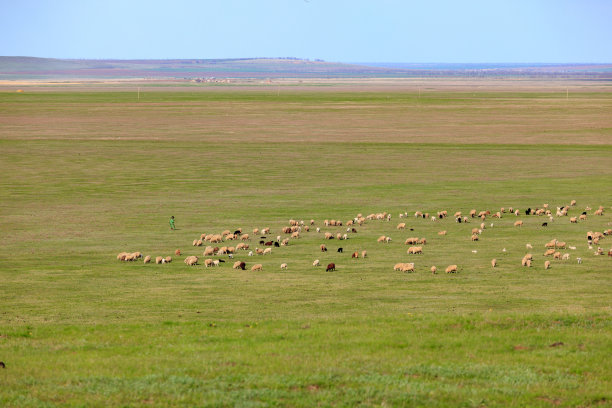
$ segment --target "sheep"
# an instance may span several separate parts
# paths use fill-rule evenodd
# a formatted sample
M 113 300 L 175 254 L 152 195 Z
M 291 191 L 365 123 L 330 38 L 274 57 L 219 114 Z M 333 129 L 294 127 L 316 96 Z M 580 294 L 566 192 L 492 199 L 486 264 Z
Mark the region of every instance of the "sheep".
M 359 258 L 359 253 L 356 251 L 352 253 L 351 258 Z
M 287 269 L 287 263 L 283 263 L 280 265 L 280 269 Z
M 225 241 L 226 240 L 233 240 L 237 239 L 237 236 L 234 234 L 231 233 L 224 236 Z
M 291 235 L 291 238 L 298 239 L 299 239 L 300 235 L 300 234 L 297 230 L 295 233 L 294 231 Z
M 203 256 L 209 256 L 214 254 L 214 248 L 210 246 L 207 246 L 204 251 L 203 254 Z
M 117 260 L 124 261 L 127 256 L 128 255 L 130 255 L 126 252 L 122 252 L 117 255 Z
M 545 244 L 545 248 L 555 248 L 558 240 L 554 239 Z
M 417 244 L 419 240 L 418 238 L 414 237 L 409 237 L 411 238 L 407 238 L 405 242 L 405 245 L 410 245 Z
M 243 262 L 239 261 L 238 261 L 234 262 L 234 263 L 232 267 L 234 269 L 240 269 L 241 267 L 241 263 Z
M 172 262 L 172 257 L 170 256 L 168 256 L 164 258 L 165 262 L 165 263 L 169 263 Z
M 550 256 L 554 254 L 555 252 L 555 250 L 553 249 L 548 249 L 544 254 L 544 256 Z
M 325 232 L 324 238 L 330 240 L 334 238 L 333 234 L 329 232 Z
M 348 235 L 345 233 L 344 235 L 343 233 L 342 240 L 347 240 L 348 239 Z
M 318 233 L 320 233 L 320 229 L 318 226 L 316 229 L 317 234 Z
M 587 219 L 587 215 L 586 214 L 582 214 L 578 217 L 580 218 L 578 219 L 582 221 Z
M 514 226 L 517 227 L 522 227 L 523 223 L 523 221 L 521 220 L 517 220 L 519 221 L 514 222 Z
M 514 215 L 517 216 L 518 216 L 520 212 L 519 211 L 517 208 L 514 212 Z
M 267 248 L 263 251 L 263 255 L 270 254 L 271 254 L 272 250 L 272 248 Z
M 580 264 L 582 264 L 582 258 L 580 257 L 577 258 L 577 263 Z
M 361 254 L 362 258 L 366 258 L 367 254 L 367 251 L 365 250 L 363 250 Z
M 212 266 L 219 267 L 220 265 L 220 260 L 216 259 L 214 259 L 212 264 L 214 265 Z
M 342 240 L 342 235 L 341 233 L 337 233 L 336 235 L 336 239 L 341 240 Z
M 555 243 L 555 247 L 557 248 L 564 249 L 566 245 L 566 244 L 567 243 L 563 242 L 556 241 Z
M 320 248 L 321 252 L 327 252 L 327 248 L 326 245 L 322 244 L 321 243 Z
M 576 250 L 576 247 L 574 246 L 569 246 L 569 249 L 572 250 Z
M 426 245 L 427 243 L 427 242 L 426 238 L 422 238 L 418 240 L 418 244 Z
M 188 256 L 184 261 L 188 266 L 192 266 L 197 265 L 198 259 L 200 259 L 196 256 Z
M 486 229 L 486 226 L 484 222 L 483 221 L 480 225 L 480 229 L 482 230 Z
M 385 241 L 386 237 L 383 235 L 384 236 L 380 236 L 377 240 L 378 243 L 381 243 Z
M 477 234 L 473 234 L 471 237 L 471 241 L 477 241 L 479 240 L 479 236 Z
M 326 272 L 331 271 L 335 271 L 336 269 L 336 267 L 334 263 L 329 263 L 326 268 Z
M 158 256 L 157 256 L 155 260 L 156 264 L 162 264 L 163 258 L 164 257 Z
M 251 267 L 251 271 L 259 271 L 263 270 L 263 265 L 261 264 L 256 264 Z
M 402 263 L 396 263 L 394 267 L 394 271 L 398 271 L 401 270 L 404 264 Z
M 317 258 L 313 263 L 312 265 L 315 266 L 315 267 L 320 265 L 320 262 Z
M 198 240 L 196 239 L 194 239 L 192 245 L 193 246 L 197 246 L 197 244 Z M 200 240 L 201 242 L 201 239 Z
M 553 258 L 557 260 L 560 260 L 562 256 L 561 252 L 558 252 L 558 251 L 553 254 Z
M 533 249 L 533 246 L 529 243 L 526 244 L 526 249 Z
M 262 235 L 265 235 L 270 233 L 270 228 L 268 227 L 264 228 L 263 228 L 261 232 Z
M 401 268 L 400 271 L 403 272 L 415 272 L 414 263 L 404 263 Z
M 181 253 L 180 249 L 176 249 L 175 251 L 175 255 L 178 256 L 182 255 L 181 254 Z
M 551 264 L 549 260 L 547 260 L 546 262 L 545 260 L 544 267 L 545 269 L 549 269 L 550 268 L 550 264 Z
M 439 235 L 443 236 L 447 234 L 447 231 L 445 230 L 441 230 L 443 231 L 439 231 L 438 234 Z
M 404 223 L 399 223 L 396 228 L 396 229 L 401 230 L 405 229 L 406 228 L 406 224 Z
M 437 269 L 435 265 L 433 266 L 431 266 L 430 270 L 432 274 L 436 274 L 437 273 Z
M 526 262 L 525 266 L 527 267 L 531 267 L 532 260 L 528 260 L 530 259 L 526 260 Z
M 491 265 L 494 269 L 497 265 L 497 262 L 495 258 L 491 260 Z
M 471 233 L 474 234 L 479 234 L 480 229 L 478 228 L 472 228 Z
M 289 239 L 287 238 L 283 239 L 281 242 L 281 246 L 285 246 L 289 245 Z
M 603 216 L 603 209 L 599 209 L 595 211 L 594 215 L 599 216 Z
M 457 265 L 450 265 L 446 268 L 445 272 L 448 273 L 456 273 L 458 269 Z
M 146 265 L 147 264 L 151 262 L 151 256 L 147 255 L 144 259 L 143 261 Z
M 577 217 L 571 217 L 570 219 L 570 223 L 576 223 L 578 222 Z
M 264 250 L 259 248 L 256 248 L 256 254 L 258 255 L 262 255 L 264 254 Z
M 253 251 L 249 251 L 248 256 L 250 256 L 248 257 L 253 256 Z
M 565 253 L 564 255 L 563 253 L 562 259 L 563 261 L 571 259 L 570 258 L 570 257 L 569 253 Z
M 409 248 L 407 251 L 408 254 L 422 254 L 422 247 L 420 246 L 411 246 L 413 247 L 409 247 Z

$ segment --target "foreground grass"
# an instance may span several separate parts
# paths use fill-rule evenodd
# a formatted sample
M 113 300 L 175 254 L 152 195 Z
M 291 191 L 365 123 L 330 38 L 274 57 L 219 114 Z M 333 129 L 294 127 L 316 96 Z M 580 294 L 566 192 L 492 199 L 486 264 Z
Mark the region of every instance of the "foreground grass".
M 611 370 L 606 360 L 612 347 L 610 320 L 610 259 L 593 255 L 585 240 L 586 231 L 611 228 L 612 151 L 609 133 L 602 133 L 596 146 L 493 145 L 365 143 L 270 143 L 181 138 L 177 127 L 167 139 L 117 140 L 83 139 L 70 123 L 88 123 L 85 116 L 54 124 L 44 140 L 34 140 L 17 118 L 8 119 L 2 131 L 12 126 L 11 136 L 0 140 L 0 243 L 0 358 L 7 366 L 0 370 L 2 406 L 375 406 L 604 406 L 611 403 Z M 271 227 L 274 238 L 290 218 L 313 220 L 325 231 L 345 232 L 345 228 L 323 228 L 323 219 L 347 219 L 380 210 L 393 213 L 392 222 L 369 221 L 346 241 L 328 241 L 329 253 L 320 253 L 321 235 L 311 231 L 268 257 L 235 256 L 251 265 L 261 261 L 264 272 L 235 271 L 228 262 L 216 269 L 189 268 L 179 259 L 168 265 L 125 264 L 115 261 L 117 252 L 138 250 L 151 255 L 202 254 L 190 243 L 203 232 Z M 470 242 L 470 230 L 480 223 L 458 224 L 449 219 L 436 222 L 410 217 L 406 221 L 414 231 L 395 230 L 400 212 L 515 208 L 565 205 L 573 198 L 579 202 L 570 215 L 603 204 L 607 213 L 573 225 L 565 217 L 542 227 L 545 218 L 520 216 L 526 224 L 520 229 L 511 226 L 517 217 L 490 219 L 479 243 Z M 551 270 L 544 270 L 543 244 L 554 237 L 576 247 L 569 262 L 554 261 Z M 409 236 L 428 237 L 424 255 L 408 257 L 403 240 Z M 429 266 L 454 264 L 461 266 L 458 275 L 429 274 Z M 519 266 L 527 243 L 533 244 L 534 268 L 524 269 Z M 339 271 L 329 274 L 310 265 L 315 258 L 336 263 Z M 84 112 L 98 106 L 100 96 L 76 95 Z M 55 101 L 58 112 L 75 114 L 68 94 Z M 393 272 L 394 263 L 415 261 L 415 274 Z M 367 249 L 368 259 L 350 259 L 350 251 Z M 242 100 L 246 109 L 260 110 L 262 101 Z M 41 113 L 33 102 L 16 116 Z M 178 231 L 168 231 L 167 217 L 176 215 Z M 390 245 L 376 244 L 377 236 L 392 236 Z M 239 131 L 241 125 L 227 119 L 227 130 Z M 296 109 L 310 107 L 310 102 L 296 98 Z M 491 269 L 490 259 L 498 258 L 499 268 Z M 277 131 L 293 131 L 285 121 Z M 150 112 L 164 119 L 164 108 Z M 281 262 L 289 263 L 288 271 L 277 269 Z M 169 93 L 167 103 L 182 97 Z M 219 115 L 232 111 L 221 104 Z M 604 98 L 598 109 L 608 109 Z

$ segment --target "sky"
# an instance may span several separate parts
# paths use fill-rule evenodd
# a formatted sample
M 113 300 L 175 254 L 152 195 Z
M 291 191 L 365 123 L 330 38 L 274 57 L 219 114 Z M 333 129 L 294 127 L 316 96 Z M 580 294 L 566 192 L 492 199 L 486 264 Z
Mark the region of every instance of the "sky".
M 294 57 L 339 62 L 363 62 L 534 63 L 612 63 L 612 0 L 421 0 L 352 0 L 174 0 L 170 1 L 142 0 L 0 0 L 0 55 L 80 59 L 136 59 Z

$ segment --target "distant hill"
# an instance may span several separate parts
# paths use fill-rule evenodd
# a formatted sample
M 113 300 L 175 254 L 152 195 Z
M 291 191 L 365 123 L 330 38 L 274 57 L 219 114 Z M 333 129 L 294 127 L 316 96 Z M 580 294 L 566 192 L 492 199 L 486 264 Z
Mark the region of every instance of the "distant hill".
M 0 79 L 11 80 L 17 79 L 120 78 L 167 78 L 172 79 L 183 78 L 187 79 L 224 78 L 317 78 L 402 77 L 498 77 L 502 76 L 607 79 L 612 79 L 612 64 L 432 64 L 366 63 L 349 64 L 291 58 L 200 59 L 138 60 L 80 60 L 6 56 L 0 58 Z

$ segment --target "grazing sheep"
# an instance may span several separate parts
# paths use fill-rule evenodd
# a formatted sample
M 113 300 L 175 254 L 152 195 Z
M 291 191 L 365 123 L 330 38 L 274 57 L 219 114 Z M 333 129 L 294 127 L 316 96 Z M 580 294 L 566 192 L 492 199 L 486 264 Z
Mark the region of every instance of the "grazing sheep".
M 417 244 L 419 240 L 418 238 L 414 237 L 409 237 L 411 238 L 407 238 L 405 242 L 405 245 L 410 245 Z
M 577 223 L 578 221 L 576 217 L 571 217 L 570 219 L 570 223 Z
M 336 235 L 336 239 L 341 240 L 342 240 L 342 236 L 341 233 L 337 233 Z
M 156 264 L 162 264 L 163 258 L 164 257 L 158 256 L 157 256 L 155 260 L 156 262 Z
M 442 236 L 447 234 L 447 231 L 445 230 L 441 231 L 440 232 L 439 230 L 438 235 L 441 235 Z
M 326 272 L 331 271 L 335 271 L 336 269 L 336 267 L 334 263 L 329 263 L 326 268 Z
M 315 267 L 320 265 L 320 262 L 317 258 L 313 263 L 312 265 L 315 266 Z
M 437 273 L 437 269 L 435 265 L 433 266 L 431 266 L 430 270 L 432 274 L 436 274 Z
M 478 228 L 472 228 L 471 233 L 474 234 L 479 234 L 480 229 Z
M 240 269 L 243 262 L 239 261 L 236 261 L 233 265 L 232 269 Z
M 143 261 L 146 265 L 147 264 L 151 262 L 151 256 L 147 255 L 144 259 Z
M 559 253 L 558 251 L 553 254 L 553 258 L 557 260 L 560 260 L 562 255 L 560 251 Z
M 266 241 L 268 242 L 264 242 L 264 246 L 273 246 L 274 242 L 275 241 Z
M 289 245 L 289 239 L 287 238 L 283 239 L 281 242 L 281 246 L 285 246 Z
M 527 261 L 526 259 L 526 263 L 525 266 L 527 267 L 531 267 L 532 260 L 528 259 Z
M 362 258 L 366 258 L 367 254 L 367 251 L 365 250 L 363 250 L 361 254 Z
M 415 270 L 414 263 L 403 263 L 401 268 L 400 269 L 401 272 L 415 272 Z
M 280 269 L 287 269 L 287 263 L 283 263 L 280 265 Z
M 497 265 L 497 262 L 495 258 L 491 260 L 491 265 L 494 269 Z
M 359 258 L 359 253 L 356 251 L 352 253 L 351 258 Z
M 550 268 L 550 264 L 551 264 L 549 260 L 547 260 L 546 262 L 545 260 L 544 267 L 545 269 L 549 269 Z
M 265 235 L 270 233 L 270 228 L 268 227 L 264 228 L 263 228 L 261 232 L 261 234 Z
M 180 249 L 176 249 L 175 251 L 175 255 L 178 256 L 182 255 L 181 254 L 181 253 Z
M 603 216 L 603 209 L 599 208 L 601 209 L 596 210 L 594 214 L 594 215 L 599 216 Z
M 264 254 L 264 250 L 259 248 L 256 248 L 256 254 L 258 255 L 262 255 Z
M 263 251 L 263 255 L 270 254 L 271 254 L 272 250 L 272 248 L 267 248 Z
M 322 244 L 321 243 L 320 248 L 321 252 L 327 252 L 327 248 L 326 245 Z
M 251 271 L 259 271 L 263 270 L 263 265 L 261 264 L 256 264 L 251 267 Z
M 479 240 L 479 236 L 477 234 L 473 234 L 471 237 L 471 241 L 477 241 Z
M 244 241 L 249 240 L 250 238 L 249 234 L 242 234 L 240 237 L 241 240 Z
M 324 237 L 326 237 L 324 238 L 330 240 L 334 238 L 333 234 L 329 232 L 326 232 Z
M 544 254 L 544 256 L 550 256 L 554 254 L 555 252 L 555 250 L 553 249 L 548 249 Z
M 394 271 L 399 271 L 403 267 L 404 263 L 396 263 L 394 267 Z
M 480 225 L 480 229 L 482 230 L 486 229 L 486 226 L 484 222 L 483 221 Z
M 547 227 L 548 225 L 548 223 L 547 222 L 543 222 L 542 225 L 542 227 Z
M 526 245 L 526 249 L 533 249 L 532 245 L 528 243 Z
M 523 223 L 523 221 L 521 220 L 519 220 L 515 222 L 514 225 L 516 227 L 522 227 Z
M 192 244 L 193 246 L 197 246 L 197 244 L 198 240 L 196 239 L 194 239 Z M 200 240 L 201 242 L 201 239 Z
M 249 251 L 248 256 L 253 256 L 253 251 Z
M 426 238 L 420 238 L 422 239 L 418 240 L 418 244 L 425 245 L 427 244 L 427 242 Z
M 445 272 L 448 273 L 456 273 L 458 269 L 457 265 L 450 265 L 446 268 Z
M 404 223 L 399 223 L 396 228 L 399 230 L 402 230 L 406 228 L 406 224 Z
M 409 248 L 407 251 L 408 254 L 422 254 L 422 247 L 420 246 L 411 246 L 413 247 L 409 247 Z
M 318 233 L 320 233 L 320 229 L 318 226 L 316 229 L 317 234 Z
M 122 252 L 117 255 L 117 260 L 124 261 L 129 254 L 126 252 Z
M 167 256 L 166 258 L 165 256 L 165 263 L 169 263 L 172 262 L 172 258 L 171 256 Z
M 578 219 L 582 221 L 587 219 L 587 215 L 586 214 L 582 214 L 578 217 L 580 218 Z
M 188 256 L 184 261 L 188 266 L 192 266 L 197 265 L 198 259 L 200 259 L 196 256 Z
M 570 257 L 569 253 L 565 253 L 564 255 L 563 253 L 562 260 L 565 260 L 563 261 L 568 260 L 570 259 Z
M 379 243 L 385 242 L 386 237 L 383 235 L 384 236 L 380 236 L 377 240 L 378 244 Z
M 203 256 L 210 256 L 214 254 L 214 248 L 210 246 L 207 246 L 204 251 L 203 254 Z
M 555 243 L 555 247 L 557 248 L 564 249 L 566 245 L 566 244 L 567 243 L 563 242 L 556 241 Z

